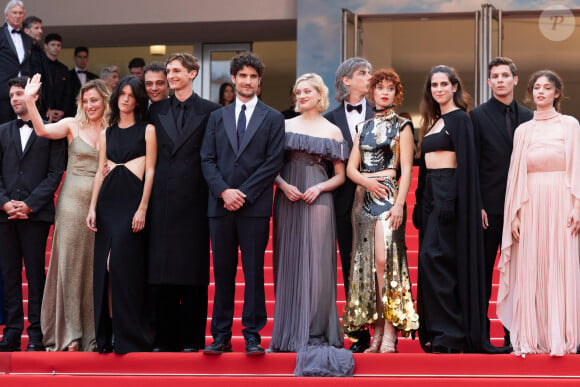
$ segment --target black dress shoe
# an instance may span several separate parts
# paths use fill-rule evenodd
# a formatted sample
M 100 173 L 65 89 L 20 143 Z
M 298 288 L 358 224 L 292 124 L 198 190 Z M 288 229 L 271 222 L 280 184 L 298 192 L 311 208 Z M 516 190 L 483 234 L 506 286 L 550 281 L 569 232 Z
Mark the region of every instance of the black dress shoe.
M 462 349 L 452 348 L 448 347 L 439 345 L 435 345 L 431 347 L 431 352 L 435 354 L 455 354 L 462 353 Z
M 225 352 L 232 352 L 232 347 L 230 342 L 214 341 L 213 343 L 209 345 L 204 348 L 203 353 L 207 355 L 220 355 Z
M 28 352 L 42 351 L 46 351 L 45 347 L 39 342 L 30 342 L 27 347 L 26 350 Z
M 112 353 L 115 351 L 113 344 L 108 344 L 102 347 L 97 347 L 97 351 L 101 354 Z
M 265 353 L 264 349 L 262 347 L 257 341 L 253 340 L 248 340 L 245 347 L 246 351 L 246 355 L 255 356 L 264 355 Z
M 365 340 L 360 340 L 358 341 L 353 343 L 350 348 L 349 350 L 354 353 L 364 353 L 365 350 L 370 347 L 370 342 L 369 342 Z
M 8 352 L 21 351 L 21 345 L 20 338 L 15 336 L 4 336 L 0 342 L 0 352 Z
M 183 352 L 186 353 L 192 353 L 199 352 L 199 348 L 192 346 L 184 346 L 183 348 Z

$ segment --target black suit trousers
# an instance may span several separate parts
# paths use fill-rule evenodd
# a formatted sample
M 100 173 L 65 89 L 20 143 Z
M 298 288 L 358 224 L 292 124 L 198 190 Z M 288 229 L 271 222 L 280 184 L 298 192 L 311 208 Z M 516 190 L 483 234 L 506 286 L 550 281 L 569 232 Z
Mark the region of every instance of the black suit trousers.
M 51 225 L 47 222 L 35 222 L 24 220 L 13 220 L 6 222 L 0 223 L 0 268 L 2 272 L 4 287 L 4 308 L 6 325 L 4 331 L 4 336 L 20 336 L 23 330 L 24 322 L 22 286 L 22 263 L 24 262 L 28 284 L 28 320 L 30 325 L 27 329 L 28 335 L 31 341 L 42 341 L 42 335 L 40 320 L 40 314 L 45 281 L 45 256 L 47 239 Z
M 488 228 L 484 230 L 484 245 L 486 293 L 487 306 L 489 306 L 489 302 L 491 298 L 492 290 L 493 272 L 498 252 L 498 248 L 501 248 L 501 244 L 503 228 L 503 215 L 492 215 L 488 214 Z M 509 332 L 504 326 L 505 338 L 509 344 Z M 488 332 L 490 327 L 490 320 L 486 313 L 486 320 Z
M 210 218 L 210 230 L 213 258 L 215 285 L 215 292 L 211 326 L 211 332 L 214 340 L 223 342 L 231 340 L 234 309 L 235 283 L 238 261 L 238 246 L 240 247 L 242 264 L 245 281 L 243 310 L 242 314 L 243 334 L 246 340 L 252 339 L 260 342 L 259 332 L 265 325 L 267 321 L 264 286 L 264 255 L 269 236 L 270 217 L 243 217 L 236 212 L 231 212 L 223 216 Z
M 155 346 L 166 350 L 181 351 L 185 346 L 203 349 L 205 345 L 205 334 L 207 318 L 208 296 L 208 286 L 172 285 L 166 285 L 153 285 L 156 311 L 155 315 L 156 335 Z

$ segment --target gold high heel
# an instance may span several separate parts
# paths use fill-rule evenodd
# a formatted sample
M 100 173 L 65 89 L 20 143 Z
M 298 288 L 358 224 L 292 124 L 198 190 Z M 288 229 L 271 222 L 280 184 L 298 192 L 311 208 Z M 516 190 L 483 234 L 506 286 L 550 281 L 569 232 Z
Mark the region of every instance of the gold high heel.
M 365 350 L 364 353 L 378 353 L 380 348 L 382 339 L 383 337 L 382 333 L 379 333 L 375 330 L 372 342 L 370 347 Z

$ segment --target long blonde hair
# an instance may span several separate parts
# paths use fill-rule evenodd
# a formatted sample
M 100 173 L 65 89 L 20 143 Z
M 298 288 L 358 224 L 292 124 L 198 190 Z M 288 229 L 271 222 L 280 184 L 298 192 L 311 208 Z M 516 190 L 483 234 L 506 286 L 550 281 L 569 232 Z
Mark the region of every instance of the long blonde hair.
M 101 120 L 103 127 L 108 127 L 108 118 L 110 114 L 109 101 L 111 93 L 108 87 L 105 82 L 99 79 L 95 79 L 86 83 L 80 90 L 77 99 L 77 112 L 75 118 L 81 127 L 87 126 L 89 123 L 89 119 L 85 112 L 82 99 L 87 91 L 94 89 L 99 93 L 103 100 L 103 116 Z

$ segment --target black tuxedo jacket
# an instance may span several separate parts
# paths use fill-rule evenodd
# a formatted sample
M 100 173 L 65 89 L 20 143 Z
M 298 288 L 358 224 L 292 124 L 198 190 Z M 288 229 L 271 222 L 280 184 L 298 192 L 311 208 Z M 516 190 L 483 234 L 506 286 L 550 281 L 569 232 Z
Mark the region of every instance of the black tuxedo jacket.
M 155 284 L 169 284 L 207 286 L 209 282 L 209 226 L 207 214 L 208 196 L 208 187 L 202 175 L 200 152 L 210 113 L 221 106 L 193 94 L 193 109 L 187 109 L 185 120 L 186 126 L 180 133 L 176 127 L 171 105 L 174 96 L 151 105 L 149 115 L 151 121 L 156 129 L 158 149 L 158 157 L 149 211 L 150 248 L 149 253 L 149 282 Z
M 37 136 L 33 131 L 23 152 L 22 150 L 20 132 L 15 120 L 0 125 L 0 207 L 10 200 L 17 200 L 24 201 L 33 211 L 29 216 L 29 221 L 36 221 L 53 222 L 55 213 L 54 194 L 59 185 L 66 166 L 66 140 L 51 140 Z M 0 211 L 0 222 L 8 222 L 8 216 L 4 211 Z
M 82 85 L 79 79 L 75 68 L 72 68 L 68 74 L 68 84 L 69 88 L 68 95 L 68 100 L 66 101 L 65 114 L 67 116 L 75 116 L 77 108 L 77 97 Z M 86 82 L 96 79 L 100 78 L 95 74 L 87 71 L 86 76 Z
M 348 216 L 352 208 L 356 188 L 356 184 L 354 183 L 347 177 L 344 184 L 333 191 L 333 196 L 336 217 Z M 351 136 L 343 102 L 338 107 L 323 116 L 335 125 L 339 127 L 342 133 L 343 137 L 349 145 L 349 148 L 352 149 L 354 140 Z M 365 120 L 373 117 L 373 107 L 366 100 Z M 328 171 L 330 177 L 333 173 L 333 171 L 330 167 Z
M 9 90 L 8 85 L 8 81 L 12 78 L 17 77 L 19 72 L 24 76 L 30 75 L 30 59 L 32 47 L 32 38 L 24 33 L 21 34 L 24 48 L 25 56 L 22 63 L 19 62 L 17 52 L 11 37 L 7 24 L 4 24 L 0 29 L 0 99 L 8 99 Z
M 489 215 L 502 215 L 504 210 L 504 204 L 507 179 L 513 145 L 513 134 L 509 136 L 506 129 L 505 117 L 497 106 L 499 102 L 493 98 L 471 110 L 470 115 L 473 125 L 479 172 L 481 196 L 484 208 Z M 533 118 L 533 113 L 529 110 L 516 102 L 516 116 L 517 126 Z
M 284 147 L 285 141 L 284 118 L 281 113 L 259 101 L 250 119 L 242 142 L 238 148 L 235 113 L 235 103 L 229 105 L 213 112 L 210 116 L 201 152 L 203 174 L 210 188 L 210 194 L 208 204 L 208 216 L 213 217 L 225 216 L 229 212 L 224 207 L 224 202 L 219 196 L 225 189 L 232 188 L 238 189 L 247 195 L 245 204 L 238 211 L 238 215 L 250 217 L 270 217 L 272 213 L 273 187 L 273 181 L 283 166 Z

